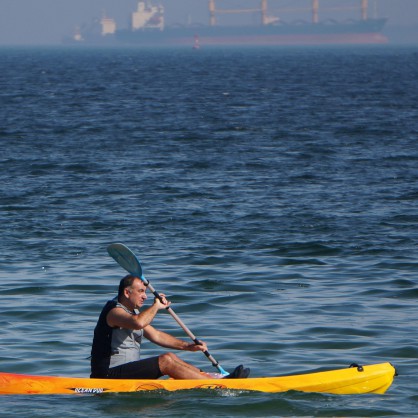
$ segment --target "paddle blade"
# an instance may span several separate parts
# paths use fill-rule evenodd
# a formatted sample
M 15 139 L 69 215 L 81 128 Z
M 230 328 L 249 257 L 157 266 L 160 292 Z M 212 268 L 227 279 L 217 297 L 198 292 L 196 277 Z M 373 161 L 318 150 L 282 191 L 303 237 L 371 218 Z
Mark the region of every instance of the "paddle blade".
M 107 250 L 110 256 L 122 267 L 130 273 L 135 276 L 141 278 L 141 280 L 145 281 L 145 277 L 143 276 L 141 264 L 133 252 L 127 247 L 123 244 L 119 243 L 115 243 L 108 246 Z

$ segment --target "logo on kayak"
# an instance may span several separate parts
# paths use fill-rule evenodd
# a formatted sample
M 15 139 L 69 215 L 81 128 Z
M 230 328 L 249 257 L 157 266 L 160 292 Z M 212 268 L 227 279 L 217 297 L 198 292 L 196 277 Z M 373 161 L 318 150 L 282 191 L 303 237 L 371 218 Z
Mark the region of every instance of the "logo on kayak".
M 193 388 L 198 389 L 224 389 L 228 388 L 224 385 L 220 384 L 204 384 L 200 385 L 197 385 Z
M 73 393 L 88 394 L 100 394 L 106 391 L 106 389 L 102 388 L 83 388 L 79 387 L 81 388 L 71 388 L 69 389 L 75 392 Z
M 164 389 L 164 388 L 161 384 L 155 383 L 145 383 L 136 387 L 135 391 L 150 391 L 155 390 Z

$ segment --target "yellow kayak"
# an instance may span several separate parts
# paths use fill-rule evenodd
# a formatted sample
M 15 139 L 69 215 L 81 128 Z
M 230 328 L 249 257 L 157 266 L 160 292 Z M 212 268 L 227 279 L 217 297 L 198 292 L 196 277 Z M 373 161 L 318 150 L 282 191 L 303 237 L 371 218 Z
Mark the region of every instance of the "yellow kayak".
M 313 392 L 346 395 L 372 393 L 383 394 L 390 386 L 396 373 L 395 369 L 389 362 L 371 365 L 297 375 L 240 379 L 172 380 L 174 379 L 151 380 L 99 379 L 30 375 L 6 373 L 0 373 L 0 394 L 6 395 L 29 394 L 93 394 L 127 392 L 141 392 L 159 390 L 163 391 L 194 390 L 210 389 L 215 390 L 233 390 L 267 392 L 273 393 L 291 391 Z

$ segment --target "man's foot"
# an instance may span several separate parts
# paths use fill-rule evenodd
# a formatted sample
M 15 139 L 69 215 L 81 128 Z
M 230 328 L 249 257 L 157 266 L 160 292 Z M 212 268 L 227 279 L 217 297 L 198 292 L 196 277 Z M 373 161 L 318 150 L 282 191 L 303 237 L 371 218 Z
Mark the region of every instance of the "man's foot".
M 248 377 L 250 373 L 250 369 L 248 368 L 244 368 L 243 365 L 238 365 L 233 372 L 223 378 L 246 378 Z

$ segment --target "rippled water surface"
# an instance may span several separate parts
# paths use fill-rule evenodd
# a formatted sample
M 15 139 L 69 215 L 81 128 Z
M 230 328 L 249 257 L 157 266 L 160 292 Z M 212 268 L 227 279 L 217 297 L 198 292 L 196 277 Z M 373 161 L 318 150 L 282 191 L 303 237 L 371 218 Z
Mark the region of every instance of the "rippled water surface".
M 134 50 L 0 49 L 1 104 L 0 284 L 2 329 L 0 371 L 49 375 L 88 376 L 92 332 L 103 303 L 114 295 L 123 270 L 107 255 L 106 246 L 113 242 L 125 242 L 141 259 L 147 277 L 158 291 L 168 294 L 177 313 L 228 371 L 242 363 L 252 368 L 252 376 L 274 375 L 389 361 L 396 366 L 400 375 L 385 395 L 343 396 L 292 393 L 270 394 L 244 393 L 161 393 L 103 396 L 8 396 L 1 399 L 0 416 L 64 417 L 207 416 L 413 416 L 417 412 L 418 258 L 418 117 L 417 50 L 385 47 L 368 49 Z M 170 316 L 161 312 L 153 324 L 180 337 L 184 334 Z M 213 368 L 200 353 L 180 353 L 183 358 L 209 371 Z M 143 356 L 163 351 L 146 343 Z

